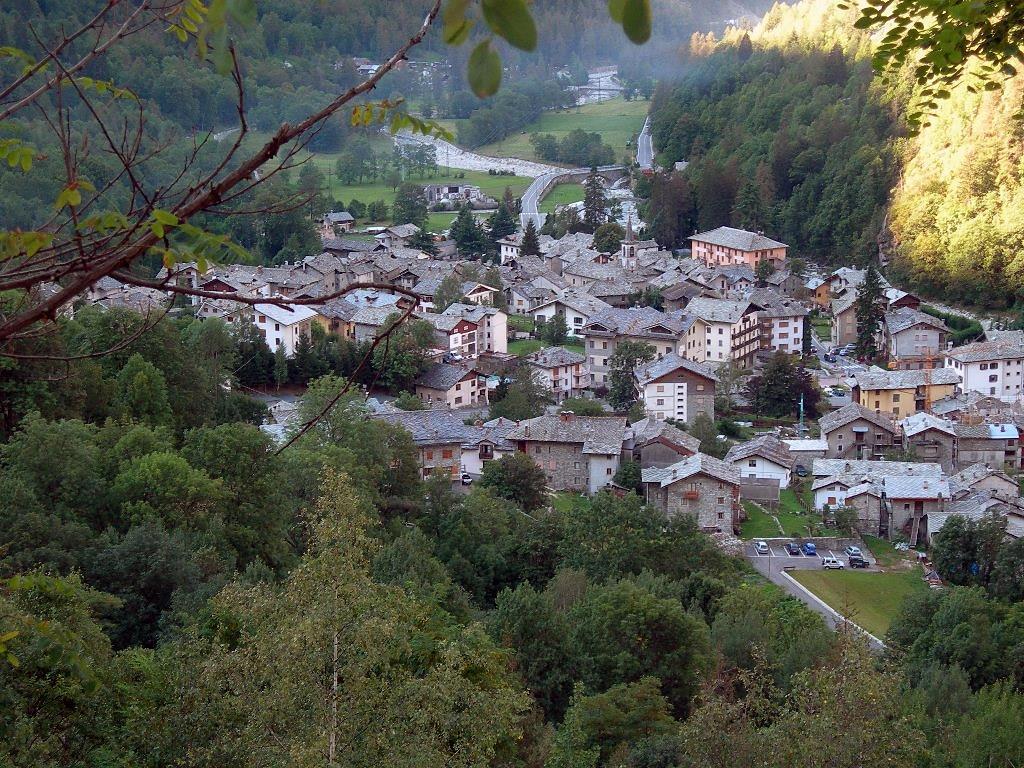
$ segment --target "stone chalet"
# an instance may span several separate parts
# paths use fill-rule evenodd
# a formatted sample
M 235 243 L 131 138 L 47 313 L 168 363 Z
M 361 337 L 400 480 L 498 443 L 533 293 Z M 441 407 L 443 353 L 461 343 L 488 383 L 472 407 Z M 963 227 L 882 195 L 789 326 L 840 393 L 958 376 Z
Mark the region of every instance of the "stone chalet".
M 773 435 L 762 435 L 746 442 L 732 446 L 724 458 L 725 463 L 732 465 L 742 479 L 749 480 L 767 481 L 781 489 L 787 488 L 791 482 L 793 469 L 795 462 L 786 444 Z
M 1001 469 L 978 463 L 964 468 L 949 478 L 951 493 L 954 498 L 976 491 L 985 490 L 992 490 L 1007 494 L 1017 494 L 1019 488 L 1017 480 Z
M 375 240 L 381 245 L 386 248 L 393 248 L 397 246 L 404 247 L 408 245 L 408 241 L 421 231 L 419 227 L 413 224 L 402 224 L 385 228 L 382 232 L 374 235 Z
M 929 537 L 934 536 L 950 517 L 960 517 L 976 521 L 987 519 L 999 520 L 1003 525 L 1007 538 L 1016 539 L 1024 535 L 1024 500 L 1015 490 L 1009 493 L 992 489 L 978 489 L 957 496 L 946 505 L 943 513 L 933 513 L 929 520 Z
M 880 457 L 897 443 L 897 429 L 893 421 L 889 416 L 877 413 L 856 403 L 851 403 L 820 417 L 819 424 L 822 438 L 828 442 L 827 457 L 832 459 L 851 458 L 863 460 Z
M 637 307 L 630 309 L 609 309 L 592 318 L 582 329 L 589 365 L 595 386 L 606 386 L 611 371 L 609 360 L 614 354 L 618 344 L 627 341 L 647 344 L 654 349 L 656 357 L 662 357 L 678 351 L 680 339 L 692 325 L 692 321 L 681 313 L 667 314 L 650 307 Z
M 858 528 L 861 532 L 889 538 L 898 532 L 908 537 L 911 547 L 928 540 L 929 534 L 935 530 L 935 519 L 945 512 L 950 499 L 950 490 L 948 480 L 941 476 L 907 476 L 896 474 L 879 477 L 868 477 L 848 490 L 846 496 L 846 506 L 857 511 Z
M 525 357 L 523 363 L 530 366 L 535 372 L 535 377 L 546 390 L 550 391 L 556 402 L 562 402 L 565 398 L 581 396 L 590 385 L 590 373 L 586 365 L 586 359 L 584 355 L 556 346 L 539 350 Z
M 941 368 L 933 370 L 902 370 L 888 371 L 872 368 L 854 375 L 855 383 L 851 398 L 865 407 L 900 418 L 912 415 L 921 410 L 927 410 L 927 405 L 943 398 L 953 395 L 960 380 L 960 374 L 952 368 Z
M 455 479 L 459 476 L 462 464 L 462 446 L 476 438 L 479 433 L 477 428 L 465 425 L 459 416 L 446 409 L 401 412 L 378 413 L 373 418 L 403 427 L 409 432 L 418 450 L 422 480 L 439 473 Z
M 591 417 L 563 413 L 556 416 L 542 416 L 526 420 L 508 434 L 508 439 L 516 444 L 518 450 L 530 456 L 545 472 L 551 487 L 556 490 L 564 490 L 595 494 L 610 483 L 619 467 L 627 430 L 626 417 L 609 416 Z
M 652 467 L 642 470 L 642 478 L 646 500 L 666 513 L 670 517 L 687 516 L 693 519 L 702 530 L 709 532 L 726 532 L 733 533 L 737 530 L 740 518 L 740 480 L 738 472 L 729 464 L 704 454 L 698 453 L 666 467 Z
M 714 420 L 717 377 L 709 366 L 680 357 L 677 353 L 670 353 L 657 360 L 642 364 L 634 370 L 634 381 L 639 398 L 648 414 L 659 421 L 668 418 L 687 423 L 702 413 Z
M 901 369 L 914 368 L 935 367 L 942 364 L 936 357 L 946 349 L 949 330 L 941 319 L 911 308 L 902 308 L 889 311 L 885 314 L 881 329 L 883 346 L 890 363 Z
M 624 456 L 640 464 L 641 468 L 664 466 L 669 466 L 683 458 L 699 453 L 700 441 L 691 435 L 663 421 L 648 417 L 630 425 L 623 449 Z
M 480 376 L 475 369 L 444 363 L 435 363 L 425 370 L 415 381 L 415 395 L 430 407 L 460 408 L 487 402 L 487 387 L 480 383 Z
M 851 490 L 867 484 L 876 483 L 883 478 L 931 478 L 931 490 L 935 490 L 944 476 L 940 465 L 936 463 L 831 459 L 817 459 L 812 462 L 811 473 L 813 477 L 812 489 L 816 510 L 846 506 Z M 888 536 L 888 532 L 882 533 L 878 527 L 862 530 L 873 535 Z M 944 496 L 949 497 L 947 482 Z M 888 517 L 881 519 L 888 525 Z
M 900 421 L 900 431 L 903 450 L 911 453 L 921 460 L 939 463 L 945 472 L 952 473 L 955 467 L 957 451 L 957 437 L 954 423 L 926 412 L 920 412 Z
M 1022 469 L 1020 435 L 1016 425 L 1011 423 L 983 423 L 974 425 L 958 423 L 954 427 L 957 439 L 956 456 L 957 467 L 964 467 L 974 464 L 981 463 L 990 466 L 1017 470 Z
M 767 238 L 763 234 L 727 227 L 720 227 L 714 230 L 693 235 L 690 239 L 693 258 L 702 261 L 709 266 L 743 264 L 754 270 L 760 261 L 768 261 L 778 270 L 786 260 L 788 248 L 786 244 Z

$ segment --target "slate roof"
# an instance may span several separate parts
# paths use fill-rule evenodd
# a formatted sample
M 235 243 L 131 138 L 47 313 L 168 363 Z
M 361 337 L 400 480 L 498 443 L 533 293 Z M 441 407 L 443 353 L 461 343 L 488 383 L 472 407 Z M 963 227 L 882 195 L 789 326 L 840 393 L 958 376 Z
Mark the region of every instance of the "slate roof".
M 329 251 L 334 250 L 338 251 L 357 252 L 368 252 L 373 251 L 379 248 L 380 244 L 375 241 L 369 242 L 353 238 L 337 238 L 330 237 L 326 238 L 322 238 L 322 244 L 325 250 Z
M 665 338 L 666 334 L 651 330 L 657 326 L 664 327 L 674 339 L 687 331 L 693 322 L 684 315 L 665 313 L 651 307 L 637 307 L 628 309 L 610 308 L 590 318 L 588 323 L 584 327 L 584 334 L 599 334 L 604 331 L 594 329 L 594 325 L 607 329 L 608 333 L 621 336 L 638 337 Z
M 532 365 L 543 368 L 552 368 L 580 364 L 586 361 L 585 356 L 559 346 L 555 346 L 539 350 L 526 356 L 525 360 Z
M 811 473 L 815 478 L 847 477 L 864 477 L 897 475 L 916 476 L 939 476 L 943 473 L 941 467 L 938 463 L 922 462 L 876 461 L 864 460 L 836 459 L 817 458 L 812 461 Z
M 348 223 L 354 221 L 354 218 L 349 212 L 345 211 L 336 212 L 332 211 L 325 214 L 325 219 L 332 224 L 339 223 Z
M 902 420 L 900 425 L 905 435 L 909 437 L 922 433 L 928 430 L 933 429 L 943 432 L 952 436 L 955 434 L 954 426 L 950 421 L 946 420 L 927 412 L 919 412 Z
M 869 480 L 850 487 L 847 493 L 848 499 L 866 492 L 879 497 L 883 491 L 890 499 L 909 499 L 926 500 L 942 498 L 947 500 L 950 496 L 950 487 L 947 479 L 940 476 L 907 476 L 893 475 Z
M 701 242 L 705 242 L 724 247 L 745 251 L 755 251 L 789 247 L 785 244 L 771 239 L 757 233 L 723 226 L 716 229 L 694 235 L 689 239 Z
M 534 312 L 555 303 L 560 303 L 572 309 L 589 318 L 611 308 L 610 305 L 598 298 L 583 292 L 568 290 L 563 293 L 537 307 Z
M 456 384 L 465 379 L 473 373 L 472 369 L 445 363 L 436 363 L 425 370 L 415 381 L 415 386 L 444 391 L 452 389 Z
M 975 342 L 954 348 L 947 353 L 947 357 L 962 363 L 968 363 L 992 360 L 1015 359 L 1024 358 L 1024 340 L 1016 337 L 1010 337 L 993 341 Z
M 557 416 L 542 416 L 523 421 L 509 434 L 509 439 L 537 442 L 572 443 L 582 443 L 584 454 L 617 454 L 621 451 L 626 435 L 626 418 L 614 416 L 604 417 L 578 416 L 570 414 L 562 414 Z
M 700 440 L 668 423 L 650 416 L 630 425 L 631 434 L 630 447 L 634 448 L 648 444 L 659 439 L 683 448 L 693 453 L 698 453 L 700 445 Z
M 791 469 L 795 463 L 787 445 L 773 435 L 762 435 L 746 442 L 734 445 L 729 450 L 724 459 L 729 464 L 755 456 L 761 457 L 787 469 Z
M 1009 439 L 1019 439 L 1019 432 L 1015 424 L 990 424 L 986 423 L 975 425 L 956 423 L 954 427 L 957 436 L 962 439 L 992 439 L 996 440 Z
M 254 304 L 254 310 L 267 316 L 277 323 L 288 325 L 294 324 L 315 317 L 318 313 L 308 306 L 302 305 L 289 305 L 281 306 L 270 304 Z
M 933 536 L 951 516 L 958 516 L 977 521 L 989 517 L 1005 517 L 1009 514 L 1024 515 L 1024 499 L 989 489 L 980 489 L 946 504 L 944 511 L 929 513 L 929 530 Z
M 684 358 L 675 353 L 670 353 L 665 355 L 660 359 L 641 364 L 634 369 L 634 377 L 641 386 L 645 386 L 649 383 L 682 368 L 713 381 L 717 381 L 717 377 L 710 367 L 701 363 Z
M 335 319 L 348 321 L 352 320 L 359 308 L 350 302 L 344 297 L 339 297 L 331 300 L 317 307 L 318 313 L 322 316 L 329 319 Z
M 886 313 L 884 319 L 885 326 L 890 334 L 896 334 L 921 324 L 943 331 L 949 331 L 943 320 L 911 308 L 900 308 Z
M 954 495 L 960 491 L 969 489 L 989 477 L 1000 476 L 1011 482 L 1014 480 L 1002 470 L 990 467 L 983 463 L 976 463 L 961 470 L 949 478 L 951 491 Z
M 702 297 L 697 297 L 690 301 L 686 308 L 687 313 L 704 321 L 729 323 L 734 324 L 740 321 L 750 304 L 748 301 L 743 301 Z
M 739 484 L 740 480 L 739 472 L 731 465 L 708 455 L 697 453 L 667 467 L 651 467 L 642 469 L 642 481 L 665 487 L 698 474 L 705 474 L 716 479 L 732 484 Z
M 819 426 L 823 435 L 834 431 L 859 419 L 863 419 L 894 434 L 895 430 L 891 420 L 887 417 L 857 403 L 850 403 L 819 418 Z
M 407 223 L 405 224 L 397 225 L 387 228 L 387 232 L 398 238 L 406 238 L 411 237 L 421 231 L 419 227 L 413 224 Z
M 494 307 L 474 304 L 454 303 L 445 309 L 441 314 L 466 319 L 478 324 L 484 316 L 492 315 L 496 315 L 501 311 Z
M 864 390 L 912 389 L 929 383 L 933 385 L 960 384 L 961 378 L 960 374 L 951 368 L 937 368 L 930 371 L 922 370 L 894 370 L 890 371 L 872 370 L 856 373 L 854 377 L 858 387 Z
M 415 444 L 421 446 L 448 444 L 462 444 L 476 437 L 478 428 L 466 425 L 459 416 L 446 409 L 428 410 L 374 414 L 373 418 L 401 426 L 410 433 Z

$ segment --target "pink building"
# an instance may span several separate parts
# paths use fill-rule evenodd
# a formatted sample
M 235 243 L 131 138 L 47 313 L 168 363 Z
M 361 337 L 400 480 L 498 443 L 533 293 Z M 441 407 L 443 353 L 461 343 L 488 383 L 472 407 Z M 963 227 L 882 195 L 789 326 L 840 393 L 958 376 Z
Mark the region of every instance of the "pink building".
M 692 257 L 703 262 L 708 266 L 745 265 L 754 270 L 760 261 L 767 260 L 778 270 L 787 258 L 788 245 L 766 238 L 763 234 L 726 227 L 720 227 L 716 229 L 691 236 Z

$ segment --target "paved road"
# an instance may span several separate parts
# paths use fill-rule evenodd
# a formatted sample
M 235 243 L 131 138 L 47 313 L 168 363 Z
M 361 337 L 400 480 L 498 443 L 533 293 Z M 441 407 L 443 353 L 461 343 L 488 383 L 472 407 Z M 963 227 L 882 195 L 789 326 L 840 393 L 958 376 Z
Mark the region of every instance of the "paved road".
M 573 173 L 585 175 L 590 171 L 586 168 L 566 168 L 557 170 L 536 177 L 524 193 L 522 197 L 521 216 L 521 225 L 525 228 L 529 220 L 533 220 L 538 230 L 543 226 L 546 215 L 539 212 L 539 205 L 542 191 L 549 182 L 558 176 Z M 619 170 L 624 166 L 600 166 L 598 171 Z
M 637 163 L 641 169 L 649 169 L 653 167 L 653 162 L 654 154 L 650 129 L 650 119 L 649 115 L 646 119 L 638 138 L 637 151 Z

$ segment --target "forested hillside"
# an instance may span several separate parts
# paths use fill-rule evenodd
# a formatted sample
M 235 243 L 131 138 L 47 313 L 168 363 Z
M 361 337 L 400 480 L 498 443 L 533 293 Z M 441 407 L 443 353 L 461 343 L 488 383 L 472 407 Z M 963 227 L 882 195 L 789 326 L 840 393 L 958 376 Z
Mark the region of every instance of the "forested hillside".
M 896 245 L 893 269 L 900 279 L 926 293 L 993 308 L 1010 307 L 1024 295 L 1024 124 L 1016 116 L 1024 104 L 1024 84 L 1019 77 L 1007 82 L 1002 92 L 970 93 L 961 85 L 917 137 L 908 144 L 901 182 L 893 192 L 890 224 Z
M 686 176 L 692 186 L 697 228 L 706 229 L 726 225 L 766 231 L 794 246 L 797 254 L 829 262 L 864 261 L 877 250 L 876 239 L 883 220 L 886 197 L 898 171 L 893 136 L 899 132 L 896 110 L 875 78 L 869 60 L 868 37 L 852 30 L 853 12 L 839 11 L 831 0 L 809 0 L 795 7 L 775 6 L 748 38 L 737 32 L 717 47 L 700 38 L 677 83 L 660 87 L 653 103 L 653 133 L 661 164 L 689 160 Z

